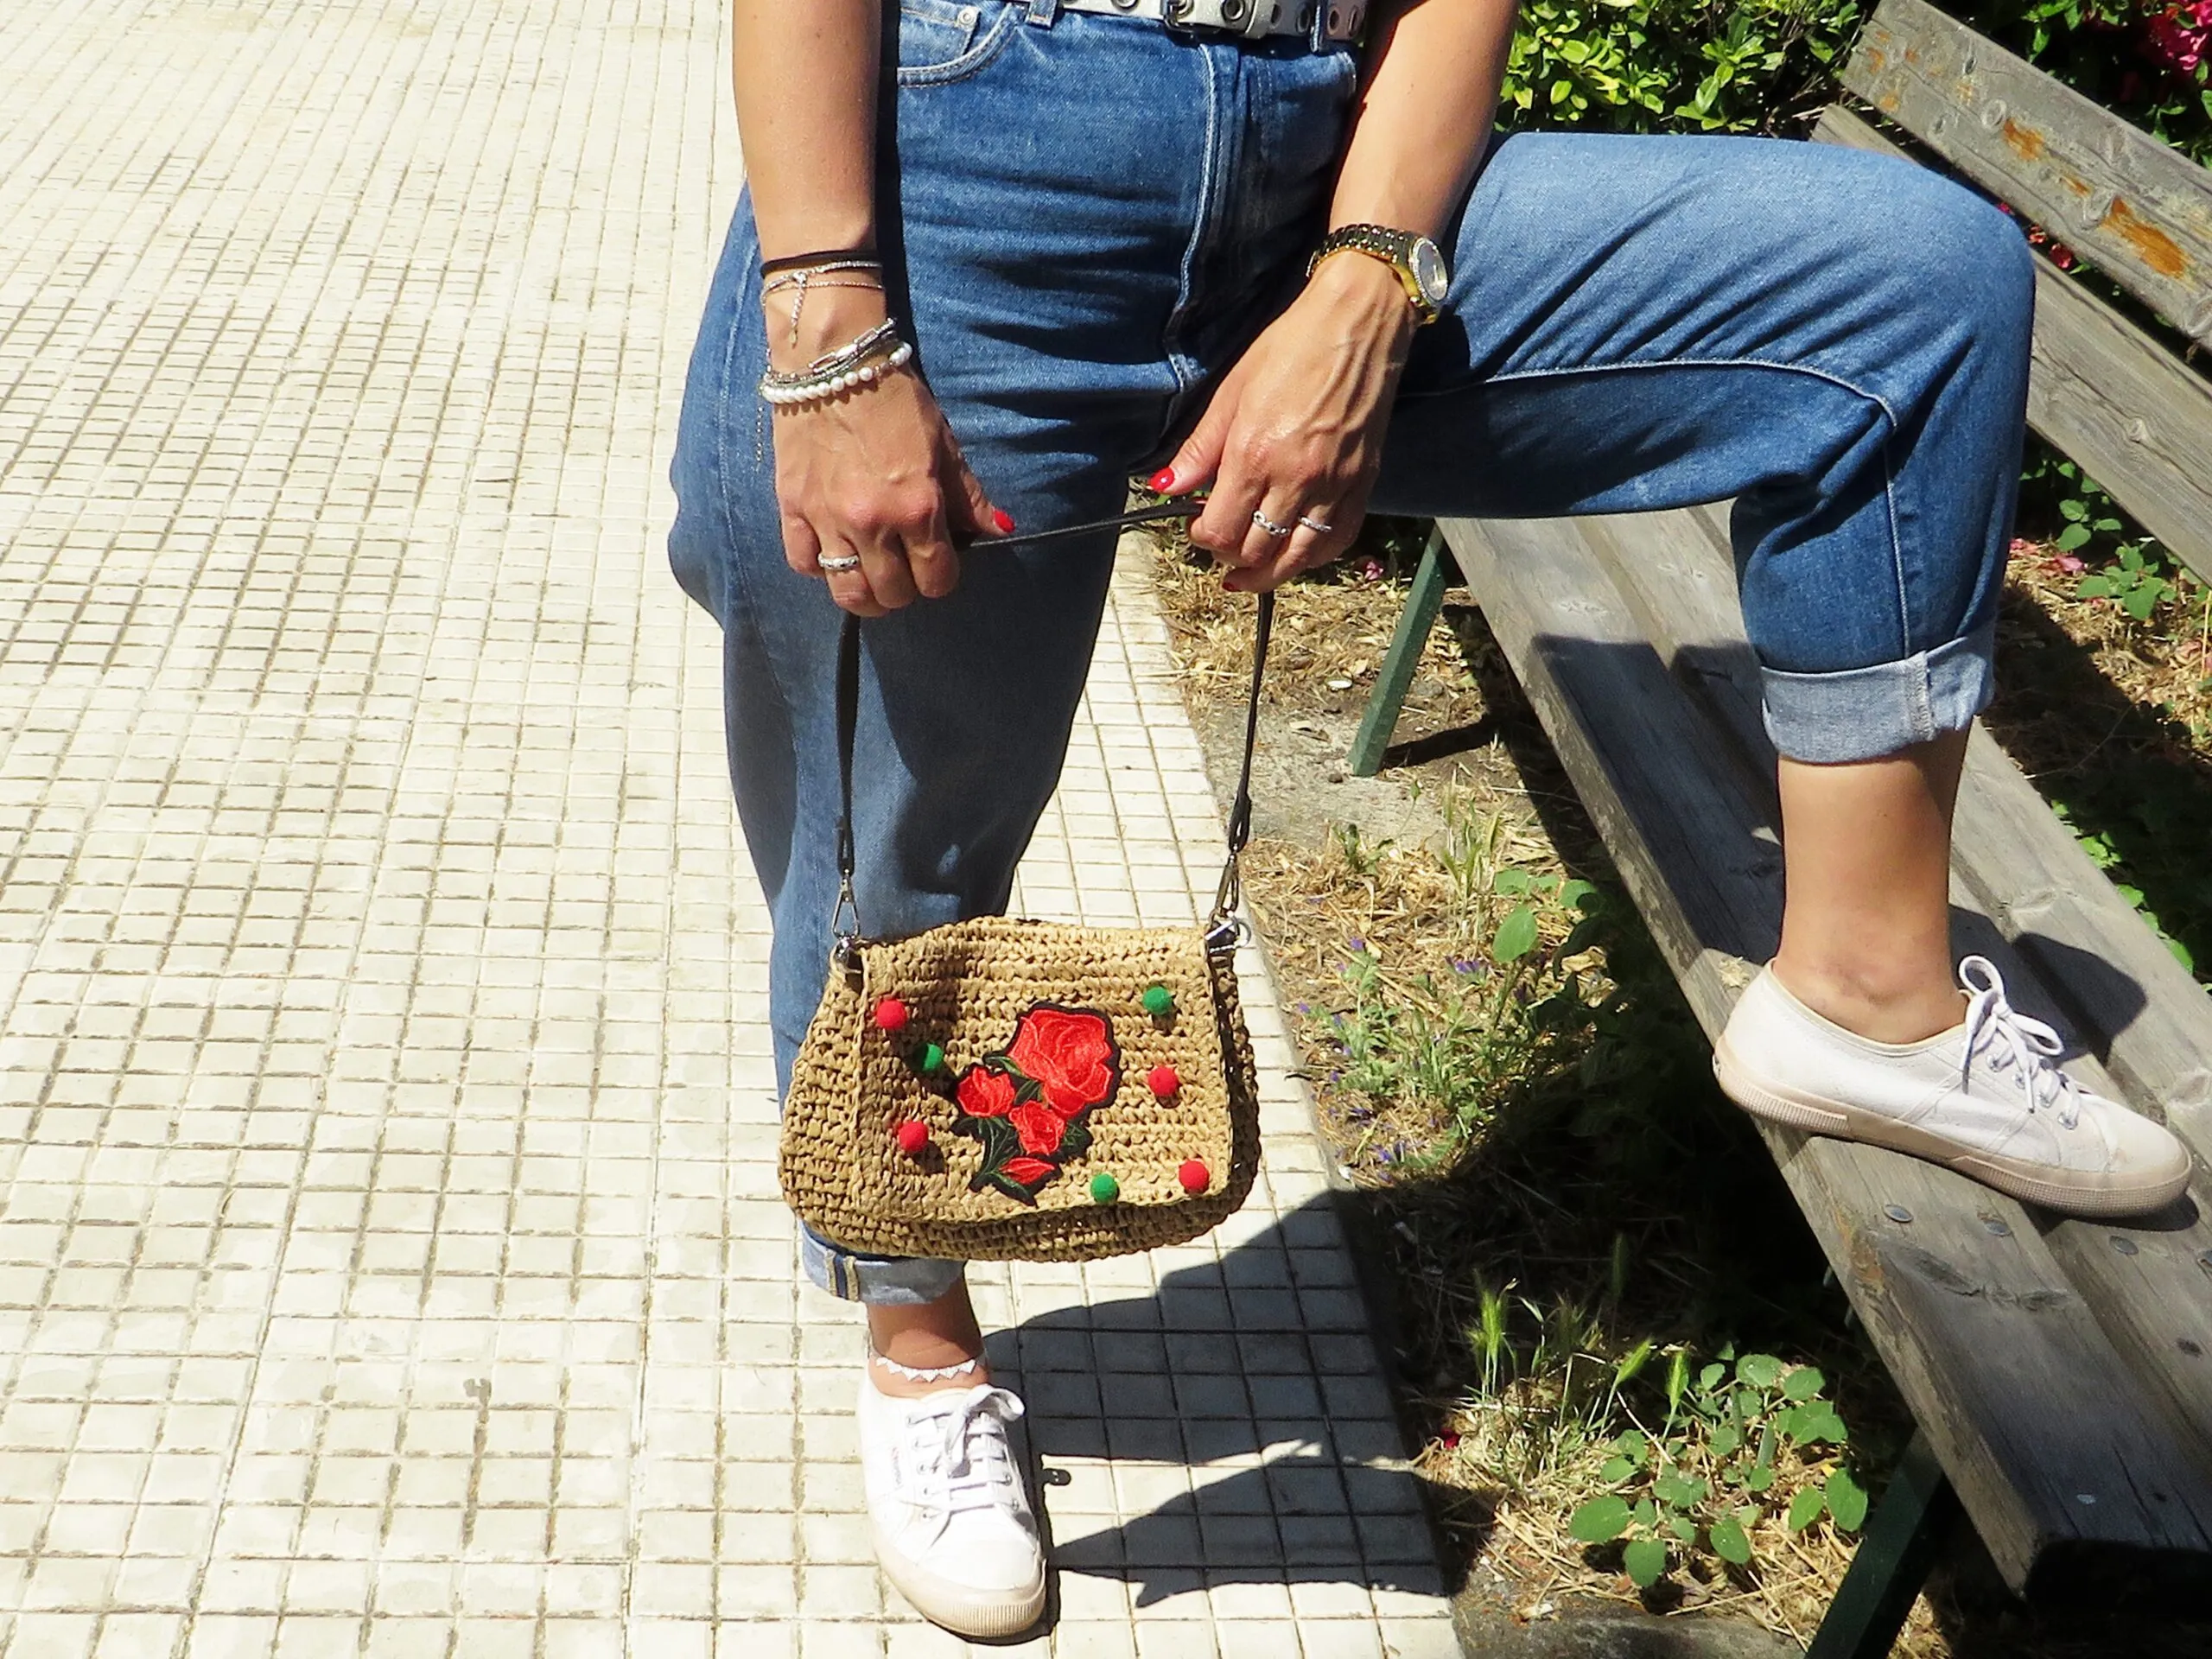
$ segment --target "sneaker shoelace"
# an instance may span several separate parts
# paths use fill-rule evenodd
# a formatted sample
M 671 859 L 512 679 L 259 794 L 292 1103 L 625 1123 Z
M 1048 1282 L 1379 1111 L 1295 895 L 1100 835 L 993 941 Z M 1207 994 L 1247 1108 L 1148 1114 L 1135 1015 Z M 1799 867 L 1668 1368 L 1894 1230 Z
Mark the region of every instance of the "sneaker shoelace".
M 1993 1069 L 2016 1066 L 2024 1080 L 2031 1109 L 2056 1109 L 2060 1125 L 2071 1131 L 2079 1120 L 2079 1085 L 2053 1063 L 2065 1046 L 2054 1027 L 2018 1012 L 2009 1004 L 1999 972 L 1985 957 L 1967 956 L 1961 962 L 1957 977 L 1970 998 L 1965 1024 L 1965 1055 L 1962 1064 L 1962 1087 L 1967 1083 L 1974 1058 L 1986 1052 Z
M 1003 1507 L 1003 1494 L 1016 1484 L 1006 1428 L 1024 1414 L 1020 1401 L 1006 1389 L 980 1384 L 943 1409 L 918 1414 L 908 1420 L 907 1455 L 900 1459 L 899 1497 L 933 1519 L 939 1537 L 957 1513 Z

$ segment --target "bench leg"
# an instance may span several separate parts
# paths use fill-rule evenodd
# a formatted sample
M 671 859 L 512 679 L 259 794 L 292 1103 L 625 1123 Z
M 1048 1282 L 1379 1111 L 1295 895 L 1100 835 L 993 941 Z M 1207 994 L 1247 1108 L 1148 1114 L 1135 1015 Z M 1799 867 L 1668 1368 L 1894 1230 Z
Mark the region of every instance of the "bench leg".
M 1890 1652 L 1959 1508 L 1956 1497 L 1922 1433 L 1916 1430 L 1869 1524 L 1853 1560 L 1807 1652 L 1805 1659 L 1881 1659 Z
M 1440 607 L 1446 584 L 1444 561 L 1446 551 L 1440 529 L 1431 531 L 1390 646 L 1349 753 L 1350 770 L 1354 776 L 1370 777 L 1379 770 L 1425 644 Z

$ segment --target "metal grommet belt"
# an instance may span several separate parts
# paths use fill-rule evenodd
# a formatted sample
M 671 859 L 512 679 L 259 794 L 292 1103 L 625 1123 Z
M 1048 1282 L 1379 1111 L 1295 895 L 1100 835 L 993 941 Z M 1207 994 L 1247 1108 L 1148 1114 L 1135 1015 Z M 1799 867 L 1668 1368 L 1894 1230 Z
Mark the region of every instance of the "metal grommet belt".
M 1324 24 L 1322 38 L 1333 42 L 1356 40 L 1363 23 L 1367 0 L 1060 0 L 1059 10 L 1154 21 L 1174 32 L 1255 39 L 1312 35 L 1317 20 Z

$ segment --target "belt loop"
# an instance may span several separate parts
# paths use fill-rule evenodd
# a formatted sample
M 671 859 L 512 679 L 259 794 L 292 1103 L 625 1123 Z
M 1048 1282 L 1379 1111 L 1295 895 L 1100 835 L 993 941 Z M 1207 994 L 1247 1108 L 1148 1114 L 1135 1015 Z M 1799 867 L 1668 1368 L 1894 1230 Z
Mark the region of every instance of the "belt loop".
M 1055 21 L 1058 8 L 1058 0 L 1027 0 L 1026 22 L 1032 26 L 1050 29 Z

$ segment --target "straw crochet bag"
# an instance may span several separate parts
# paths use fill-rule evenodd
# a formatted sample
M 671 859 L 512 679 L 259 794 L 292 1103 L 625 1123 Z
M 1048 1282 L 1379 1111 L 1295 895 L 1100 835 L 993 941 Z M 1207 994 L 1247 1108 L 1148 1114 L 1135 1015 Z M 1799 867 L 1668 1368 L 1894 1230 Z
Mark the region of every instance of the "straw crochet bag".
M 843 800 L 838 848 L 842 881 L 829 983 L 798 1056 L 782 1121 L 779 1174 L 787 1202 L 817 1234 L 859 1253 L 970 1260 L 1076 1261 L 1137 1252 L 1199 1236 L 1241 1207 L 1259 1167 L 1258 1107 L 1254 1054 L 1235 989 L 1236 859 L 1249 833 L 1250 766 L 1272 596 L 1261 598 L 1243 766 L 1229 827 L 1230 853 L 1213 913 L 1204 928 L 1109 929 L 991 917 L 952 923 L 897 942 L 859 938 L 852 893 L 851 759 L 859 682 L 858 626 L 849 617 L 841 639 L 837 692 Z

